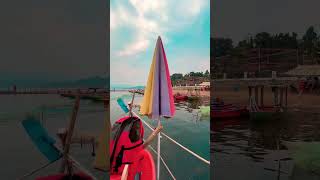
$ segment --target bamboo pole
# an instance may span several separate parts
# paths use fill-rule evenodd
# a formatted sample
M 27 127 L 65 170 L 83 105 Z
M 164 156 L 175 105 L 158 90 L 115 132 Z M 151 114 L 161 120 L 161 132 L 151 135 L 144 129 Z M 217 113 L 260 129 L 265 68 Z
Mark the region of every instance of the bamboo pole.
M 79 107 L 80 101 L 80 97 L 78 96 L 77 95 L 73 109 L 72 115 L 67 132 L 67 134 L 65 142 L 63 146 L 64 147 L 63 152 L 63 160 L 62 165 L 60 171 L 62 173 L 66 172 L 65 171 L 66 166 L 68 166 L 68 171 L 69 175 L 71 172 L 71 167 L 69 163 L 68 162 L 68 156 L 70 148 L 70 146 L 72 138 L 74 128 L 77 115 Z
M 163 128 L 162 124 L 161 126 L 158 126 L 146 140 L 143 145 L 143 148 L 146 148 L 160 132 Z

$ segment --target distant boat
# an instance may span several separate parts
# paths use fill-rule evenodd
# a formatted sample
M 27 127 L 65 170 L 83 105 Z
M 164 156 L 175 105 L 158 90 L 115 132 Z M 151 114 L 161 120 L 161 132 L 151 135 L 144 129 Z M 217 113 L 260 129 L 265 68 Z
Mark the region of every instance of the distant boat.
M 144 89 L 135 89 L 133 90 L 129 90 L 130 93 L 135 93 L 139 94 L 144 95 Z
M 232 104 L 224 104 L 224 102 L 220 102 L 214 101 L 215 102 L 211 103 L 211 115 L 212 119 L 228 119 L 239 118 L 248 114 L 248 110 L 245 108 L 241 108 Z
M 174 96 L 174 100 L 177 101 L 183 101 L 188 100 L 188 96 L 187 95 L 183 95 L 177 94 L 175 95 Z

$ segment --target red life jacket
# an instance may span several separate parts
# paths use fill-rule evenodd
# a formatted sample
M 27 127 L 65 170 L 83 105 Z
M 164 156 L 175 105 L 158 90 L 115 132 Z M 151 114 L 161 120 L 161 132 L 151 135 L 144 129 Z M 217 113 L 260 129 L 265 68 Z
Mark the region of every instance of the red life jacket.
M 126 116 L 116 121 L 112 128 L 110 144 L 110 150 L 111 154 L 110 159 L 111 170 L 111 174 L 121 174 L 124 168 L 124 164 L 133 164 L 134 161 L 137 154 L 142 150 L 144 131 L 143 125 L 140 119 L 136 117 L 132 117 Z

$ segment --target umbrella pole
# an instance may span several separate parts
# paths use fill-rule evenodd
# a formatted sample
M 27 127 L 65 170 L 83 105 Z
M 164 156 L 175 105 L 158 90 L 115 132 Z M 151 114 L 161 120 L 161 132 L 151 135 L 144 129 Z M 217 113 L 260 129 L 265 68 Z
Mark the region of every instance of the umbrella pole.
M 158 133 L 157 152 L 157 180 L 160 180 L 160 156 L 161 158 L 160 153 L 160 144 L 161 146 L 160 137 L 161 139 L 160 133 Z M 158 119 L 158 127 L 162 126 L 161 125 L 160 116 Z

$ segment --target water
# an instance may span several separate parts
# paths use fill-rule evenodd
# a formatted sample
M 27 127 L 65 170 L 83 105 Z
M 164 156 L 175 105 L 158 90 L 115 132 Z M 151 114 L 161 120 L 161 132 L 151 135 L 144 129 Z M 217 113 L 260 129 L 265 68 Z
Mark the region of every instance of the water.
M 249 121 L 249 119 L 237 120 L 218 121 L 211 124 L 211 164 L 212 162 L 211 175 L 212 179 L 217 179 L 232 180 L 236 179 L 241 180 L 254 180 L 258 179 L 263 180 L 296 180 L 300 179 L 319 180 L 320 176 L 319 172 L 312 172 L 298 167 L 293 160 L 294 156 L 288 148 L 285 142 L 305 142 L 308 144 L 320 141 L 320 113 L 304 112 L 291 112 L 281 117 L 274 117 L 268 121 L 260 122 Z M 282 159 L 279 166 L 278 159 Z
M 192 104 L 188 103 L 180 103 L 176 105 L 176 114 L 173 119 L 163 120 L 162 119 L 163 131 L 165 133 L 180 143 L 206 159 L 210 159 L 209 145 L 210 141 L 209 130 L 210 122 L 208 117 L 200 120 L 197 116 L 198 109 L 194 109 L 201 104 L 195 103 Z M 180 148 L 163 137 L 161 140 L 161 154 L 174 175 L 178 179 L 191 180 L 209 179 L 209 165 L 205 164 Z M 111 92 L 111 123 L 114 123 L 116 120 L 125 115 L 117 104 L 116 100 L 119 96 L 123 98 L 125 102 L 131 101 L 131 95 L 126 92 Z M 160 178 L 164 180 L 170 179 L 170 176 L 162 164 L 161 165 Z M 142 101 L 142 96 L 136 95 L 134 104 L 138 104 Z M 155 127 L 158 123 L 145 118 L 144 119 Z M 150 134 L 150 130 L 145 127 L 145 138 Z M 156 150 L 156 139 L 151 146 Z M 154 157 L 156 163 L 156 155 L 150 150 Z
M 2 165 L 0 169 L 1 180 L 9 180 L 16 179 L 48 162 L 36 148 L 22 127 L 21 122 L 25 117 L 28 114 L 32 113 L 40 118 L 43 117 L 43 124 L 48 130 L 50 134 L 54 137 L 58 129 L 62 127 L 66 127 L 70 118 L 73 104 L 73 100 L 55 95 L 13 95 L 3 96 L 0 96 L 0 139 L 1 143 L 0 154 Z M 106 117 L 103 107 L 103 104 L 96 103 L 86 100 L 82 100 L 80 106 L 75 129 L 80 131 L 91 132 L 94 134 L 99 134 L 101 130 L 101 126 Z M 99 172 L 93 169 L 92 166 L 94 159 L 91 155 L 92 150 L 91 146 L 85 146 L 82 148 L 78 145 L 71 145 L 71 153 L 81 164 L 92 172 L 96 176 L 100 179 L 106 179 L 108 174 Z M 54 164 L 29 177 L 30 180 L 40 175 L 54 174 L 58 172 L 61 161 Z

